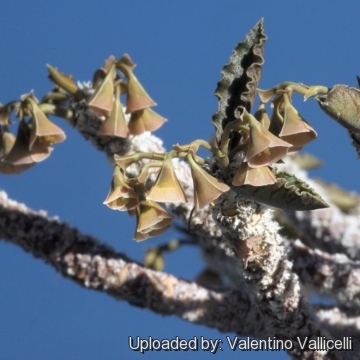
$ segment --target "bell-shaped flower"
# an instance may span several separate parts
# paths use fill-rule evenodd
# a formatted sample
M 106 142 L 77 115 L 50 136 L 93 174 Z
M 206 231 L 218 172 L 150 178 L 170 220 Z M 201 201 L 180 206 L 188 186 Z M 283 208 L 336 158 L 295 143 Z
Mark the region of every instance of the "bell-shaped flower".
M 289 94 L 285 91 L 282 96 L 284 101 L 283 120 L 283 125 L 281 130 L 278 136 L 285 141 L 293 145 L 293 148 L 289 149 L 292 153 L 294 149 L 299 149 L 316 138 L 317 134 L 315 130 L 304 120 L 295 108 L 291 103 Z
M 243 115 L 244 121 L 248 122 L 250 127 L 250 139 L 246 156 L 244 160 L 252 167 L 261 167 L 273 163 L 277 161 L 287 154 L 288 150 L 292 145 L 280 139 L 264 128 L 259 121 L 245 111 Z
M 192 154 L 188 153 L 187 159 L 190 165 L 193 180 L 194 190 L 194 205 L 195 209 L 202 209 L 212 201 L 216 199 L 223 193 L 229 190 L 229 186 L 220 180 L 214 177 L 209 174 L 198 165 L 195 161 Z
M 149 108 L 146 108 L 141 110 L 133 112 L 131 115 L 130 120 L 128 124 L 129 132 L 132 135 L 139 135 L 146 131 L 154 131 L 161 127 L 167 120 L 159 115 L 155 112 Z
M 133 209 L 137 207 L 139 203 L 138 196 L 134 190 L 129 184 L 125 176 L 118 166 L 115 166 L 114 172 L 111 184 L 110 190 L 107 197 L 103 203 L 112 209 L 117 210 L 124 211 Z
M 128 80 L 128 90 L 126 108 L 126 113 L 130 113 L 156 105 L 156 103 L 152 100 L 136 77 L 133 73 L 134 64 L 131 59 L 128 55 L 124 55 L 116 64 L 117 68 L 121 71 Z
M 180 202 L 184 203 L 188 201 L 183 190 L 180 185 L 175 173 L 172 162 L 172 152 L 168 152 L 166 156 L 162 167 L 154 184 L 151 189 L 149 195 L 148 193 L 147 199 L 160 202 L 173 202 L 175 203 Z
M 27 101 L 30 105 L 30 111 L 32 118 L 31 131 L 30 135 L 29 150 L 37 152 L 41 151 L 56 143 L 63 142 L 66 138 L 66 136 L 62 129 L 57 126 L 49 120 L 36 103 L 33 99 L 27 97 Z
M 107 116 L 111 113 L 114 105 L 114 79 L 116 75 L 115 68 L 115 63 L 113 58 L 112 64 L 109 68 L 107 73 L 101 84 L 99 84 L 94 93 L 88 101 L 88 107 L 92 110 L 97 114 Z
M 18 129 L 17 136 L 14 144 L 10 151 L 2 160 L 3 161 L 8 162 L 15 165 L 30 164 L 36 162 L 40 162 L 44 160 L 49 157 L 51 152 L 53 149 L 51 147 L 47 147 L 37 150 L 30 150 L 30 129 L 27 123 L 23 119 L 19 124 Z
M 246 163 L 242 163 L 237 170 L 234 176 L 232 183 L 235 186 L 248 185 L 257 186 L 261 186 L 273 184 L 277 181 L 275 176 L 272 172 L 268 166 L 257 167 L 253 168 Z
M 142 200 L 136 210 L 137 222 L 136 230 L 134 238 L 135 240 L 140 241 L 160 234 L 164 232 L 171 226 L 170 224 L 174 217 L 169 214 L 160 206 L 156 202 L 149 200 Z
M 11 132 L 5 131 L 0 135 L 0 173 L 5 174 L 19 174 L 24 171 L 32 167 L 36 163 L 17 165 L 14 164 L 1 160 L 7 156 L 13 147 L 16 140 L 15 136 Z
M 100 127 L 99 134 L 109 136 L 115 136 L 125 138 L 128 136 L 129 132 L 126 120 L 124 114 L 122 106 L 120 102 L 120 84 L 117 84 L 115 90 L 115 103 L 111 112 L 109 116 L 105 120 Z

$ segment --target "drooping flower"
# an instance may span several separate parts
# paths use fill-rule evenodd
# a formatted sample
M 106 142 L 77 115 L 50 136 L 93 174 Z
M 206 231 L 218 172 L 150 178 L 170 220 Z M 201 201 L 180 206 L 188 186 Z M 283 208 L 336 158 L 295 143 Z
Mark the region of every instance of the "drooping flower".
M 151 189 L 146 199 L 161 202 L 187 202 L 187 199 L 183 190 L 180 185 L 175 173 L 172 162 L 172 154 L 170 151 L 166 156 L 162 167 L 154 184 Z
M 120 83 L 115 88 L 115 103 L 109 116 L 105 120 L 100 127 L 99 134 L 109 136 L 115 136 L 125 138 L 127 137 L 129 132 L 126 120 L 124 114 L 122 106 L 120 102 Z
M 144 240 L 150 237 L 156 236 L 164 232 L 169 228 L 174 217 L 169 214 L 160 206 L 156 202 L 149 200 L 142 200 L 139 205 L 136 209 L 137 222 L 136 231 L 134 237 L 135 240 L 138 241 Z
M 248 114 L 245 109 L 243 116 L 243 120 L 249 123 L 250 129 L 250 139 L 246 156 L 244 160 L 252 167 L 261 167 L 273 163 L 277 161 L 287 154 L 288 150 L 292 145 L 280 139 L 264 128 L 264 126 L 250 114 Z
M 190 165 L 193 180 L 194 190 L 194 205 L 195 209 L 202 209 L 212 201 L 216 199 L 223 193 L 229 190 L 229 186 L 220 180 L 214 177 L 209 174 L 198 165 L 193 158 L 193 154 L 189 153 L 187 159 Z
M 116 75 L 115 68 L 115 59 L 112 57 L 109 58 L 106 64 L 108 71 L 104 79 L 100 85 L 96 88 L 94 93 L 88 101 L 88 105 L 91 110 L 100 115 L 108 116 L 111 112 L 113 108 L 114 104 L 114 79 Z M 111 62 L 111 65 L 108 64 Z
M 15 136 L 11 132 L 5 131 L 0 134 L 0 173 L 5 174 L 19 174 L 24 171 L 32 167 L 35 163 L 17 165 L 1 160 L 7 156 L 13 147 L 16 140 Z
M 107 197 L 103 203 L 109 207 L 114 210 L 124 211 L 133 209 L 137 207 L 139 203 L 138 196 L 134 190 L 129 184 L 125 176 L 118 166 L 115 166 L 112 180 L 110 190 Z
M 130 135 L 137 135 L 141 134 L 146 131 L 154 131 L 161 127 L 167 120 L 158 114 L 150 108 L 144 108 L 146 109 L 139 110 L 132 113 L 128 125 Z
M 253 168 L 246 163 L 242 163 L 237 170 L 234 176 L 232 183 L 235 186 L 248 185 L 257 186 L 261 186 L 273 184 L 277 181 L 275 176 L 269 168 L 268 166 L 257 167 Z
M 291 103 L 289 93 L 285 91 L 282 96 L 284 104 L 283 107 L 283 125 L 281 130 L 278 136 L 285 141 L 293 145 L 289 152 L 291 152 L 299 150 L 305 145 L 313 140 L 317 137 L 317 133 L 301 116 L 295 108 Z
M 30 150 L 30 129 L 27 123 L 23 119 L 19 124 L 18 129 L 17 136 L 14 144 L 10 151 L 2 160 L 2 161 L 11 163 L 15 165 L 30 164 L 36 162 L 40 162 L 44 160 L 49 157 L 51 152 L 54 148 L 47 147 L 37 150 Z
M 37 152 L 41 151 L 56 143 L 63 142 L 66 138 L 66 136 L 62 129 L 57 126 L 49 120 L 36 103 L 32 98 L 27 98 L 26 101 L 30 106 L 30 113 L 32 117 L 31 129 L 29 145 L 29 150 Z
M 135 65 L 132 61 L 129 55 L 125 54 L 122 58 L 118 60 L 116 64 L 117 68 L 121 71 L 128 80 L 128 90 L 126 108 L 126 113 L 130 113 L 156 105 L 156 103 L 152 100 L 136 77 L 133 73 L 133 69 Z

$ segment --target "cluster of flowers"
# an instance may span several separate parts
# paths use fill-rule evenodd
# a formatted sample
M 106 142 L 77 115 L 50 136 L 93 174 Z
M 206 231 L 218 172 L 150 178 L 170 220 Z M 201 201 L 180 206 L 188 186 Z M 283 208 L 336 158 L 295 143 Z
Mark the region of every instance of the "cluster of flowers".
M 226 174 L 231 175 L 231 183 L 235 186 L 249 185 L 256 186 L 262 186 L 276 183 L 277 179 L 271 169 L 272 164 L 278 162 L 287 154 L 298 151 L 306 144 L 315 139 L 317 135 L 314 129 L 304 120 L 291 103 L 291 95 L 293 90 L 298 84 L 284 83 L 282 87 L 265 90 L 259 90 L 261 101 L 260 107 L 254 116 L 248 113 L 244 108 L 238 109 L 240 114 L 236 120 L 226 124 L 220 143 L 216 147 L 203 140 L 196 140 L 187 145 L 174 145 L 172 150 L 165 154 L 153 153 L 139 153 L 120 157 L 115 154 L 116 165 L 110 191 L 104 203 L 114 210 L 128 211 L 130 215 L 137 215 L 137 224 L 134 239 L 138 241 L 160 234 L 169 228 L 172 218 L 157 202 L 188 202 L 174 171 L 172 158 L 181 158 L 189 163 L 192 175 L 194 188 L 194 208 L 199 209 L 203 208 L 229 189 L 228 185 L 208 173 L 202 166 L 208 162 L 195 154 L 200 146 L 212 152 L 222 170 L 225 179 Z M 129 165 L 144 159 L 151 159 L 142 169 L 136 178 L 127 178 L 126 169 Z M 160 167 L 156 180 L 151 188 L 147 190 L 146 181 L 151 167 Z M 271 120 L 265 110 L 265 104 L 272 98 L 273 112 Z M 238 143 L 229 148 L 229 143 L 233 132 L 240 134 Z
M 254 115 L 249 114 L 245 109 L 242 109 L 242 113 L 238 120 L 227 125 L 228 129 L 225 128 L 224 134 L 230 131 L 240 131 L 241 137 L 238 145 L 233 149 L 229 155 L 231 161 L 234 156 L 242 151 L 246 155 L 242 163 L 237 169 L 233 179 L 232 184 L 236 186 L 245 185 L 262 186 L 275 183 L 276 179 L 269 166 L 281 160 L 286 154 L 290 154 L 298 151 L 305 145 L 317 137 L 317 133 L 302 117 L 291 103 L 292 84 L 285 84 L 282 89 L 258 90 L 261 101 L 259 108 Z M 265 103 L 268 101 L 275 96 L 272 102 L 273 112 L 270 120 L 265 108 Z
M 53 149 L 51 146 L 56 143 L 64 141 L 66 137 L 64 132 L 47 118 L 46 113 L 52 113 L 54 109 L 50 104 L 40 104 L 32 92 L 28 94 L 22 95 L 20 101 L 13 101 L 1 107 L 0 112 L 0 172 L 4 174 L 18 174 L 28 169 L 37 163 L 42 161 L 49 157 Z M 10 116 L 13 111 L 20 120 L 16 137 L 11 133 L 10 128 L 11 121 Z
M 113 56 L 109 57 L 102 68 L 95 72 L 93 82 L 94 93 L 87 102 L 90 109 L 100 116 L 106 116 L 100 128 L 99 134 L 109 136 L 115 136 L 125 138 L 130 135 L 138 135 L 146 131 L 154 131 L 161 127 L 166 120 L 151 109 L 150 107 L 156 105 L 133 73 L 135 66 L 129 55 L 124 54 L 117 62 Z M 130 114 L 130 119 L 127 123 L 120 99 L 121 94 L 126 94 L 126 114 Z
M 127 211 L 131 215 L 137 215 L 137 224 L 134 239 L 140 241 L 161 234 L 169 228 L 173 217 L 164 210 L 157 202 L 187 202 L 186 196 L 175 174 L 172 159 L 176 157 L 187 160 L 190 166 L 194 185 L 194 206 L 196 210 L 204 207 L 224 192 L 229 190 L 229 186 L 207 173 L 199 164 L 204 164 L 203 160 L 194 154 L 200 145 L 207 147 L 207 143 L 201 140 L 197 140 L 190 144 L 183 146 L 175 145 L 172 150 L 165 154 L 157 153 L 139 153 L 122 157 L 115 155 L 116 165 L 109 193 L 104 203 L 114 210 Z M 145 164 L 137 178 L 126 178 L 126 168 L 133 163 L 143 159 L 150 159 L 155 160 Z M 146 181 L 151 167 L 157 167 L 161 168 L 153 185 L 148 192 L 146 185 Z
M 112 56 L 105 62 L 104 66 L 95 72 L 91 92 L 91 96 L 77 85 L 71 76 L 66 75 L 49 65 L 47 67 L 50 74 L 49 77 L 56 85 L 53 91 L 44 96 L 40 104 L 32 92 L 21 96 L 20 101 L 13 101 L 0 108 L 0 173 L 7 174 L 18 174 L 30 168 L 37 163 L 44 160 L 50 156 L 53 144 L 64 141 L 66 137 L 64 132 L 48 119 L 47 115 L 50 114 L 70 119 L 73 114 L 71 110 L 66 108 L 66 103 L 70 96 L 77 100 L 87 99 L 88 108 L 95 112 L 103 122 L 99 131 L 99 135 L 120 137 L 125 138 L 130 135 L 138 135 L 146 131 L 153 131 L 159 128 L 166 120 L 149 108 L 157 104 L 149 96 L 133 73 L 135 66 L 130 57 L 125 54 L 118 61 Z M 9 129 L 11 124 L 10 116 L 13 112 L 20 119 L 16 139 Z M 126 113 L 131 118 L 127 121 L 120 99 L 121 94 L 126 94 Z
M 177 144 L 167 153 L 140 153 L 123 156 L 115 155 L 116 164 L 110 191 L 104 203 L 112 209 L 126 211 L 137 217 L 137 225 L 134 238 L 139 241 L 160 234 L 168 229 L 173 218 L 156 202 L 187 202 L 186 196 L 176 176 L 172 161 L 176 157 L 185 160 L 190 165 L 194 188 L 194 209 L 201 209 L 229 190 L 229 186 L 209 173 L 213 171 L 209 162 L 196 155 L 197 149 L 201 146 L 212 152 L 217 168 L 221 168 L 222 178 L 234 186 L 250 185 L 255 186 L 262 186 L 276 183 L 276 178 L 271 169 L 272 164 L 280 161 L 284 155 L 297 151 L 317 136 L 315 130 L 304 120 L 291 103 L 291 97 L 293 90 L 305 94 L 305 98 L 321 93 L 326 93 L 327 89 L 318 86 L 308 87 L 304 85 L 287 82 L 268 90 L 258 90 L 261 102 L 258 110 L 253 116 L 240 106 L 236 111 L 236 120 L 229 122 L 224 129 L 220 142 L 214 146 L 203 140 L 196 140 L 189 144 L 181 146 Z M 73 115 L 72 110 L 63 107 L 70 95 L 76 100 L 86 100 L 87 105 L 102 121 L 99 134 L 105 136 L 126 137 L 158 129 L 166 120 L 149 108 L 156 104 L 150 97 L 133 73 L 135 65 L 127 53 L 117 60 L 111 55 L 102 67 L 94 73 L 92 89 L 82 89 L 74 82 L 73 78 L 48 65 L 49 77 L 56 85 L 53 91 L 45 96 L 40 104 L 32 92 L 22 96 L 20 101 L 13 101 L 0 108 L 0 172 L 8 174 L 20 173 L 48 157 L 52 150 L 51 145 L 65 140 L 65 133 L 47 118 L 46 114 L 52 114 L 70 119 Z M 144 159 L 150 160 L 144 165 L 136 178 L 128 178 L 125 171 L 129 165 Z M 16 139 L 9 129 L 11 123 L 10 116 L 13 111 L 20 120 Z M 147 186 L 149 173 L 149 168 L 161 168 L 151 189 Z M 273 112 L 271 120 L 265 110 L 265 104 L 272 98 Z M 125 112 L 120 100 L 120 96 L 126 94 L 126 107 Z M 235 145 L 233 140 L 229 148 L 230 140 L 239 139 Z M 210 168 L 209 172 L 205 171 L 205 164 Z M 239 136 L 233 137 L 235 131 Z

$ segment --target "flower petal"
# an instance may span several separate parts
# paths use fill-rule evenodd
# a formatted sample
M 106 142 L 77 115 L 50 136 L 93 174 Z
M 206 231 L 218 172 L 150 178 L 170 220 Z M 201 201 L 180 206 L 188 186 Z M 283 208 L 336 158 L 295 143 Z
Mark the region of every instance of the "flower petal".
M 161 169 L 157 178 L 147 197 L 147 199 L 160 202 L 181 202 L 186 203 L 187 199 L 183 190 L 180 185 L 175 173 L 172 162 L 172 155 L 170 151 L 165 158 L 164 164 Z
M 161 207 L 155 202 L 150 200 L 145 200 L 141 201 L 140 200 L 140 204 L 138 208 L 138 218 L 137 231 L 143 232 L 145 230 L 152 227 L 160 222 L 164 219 L 172 219 L 174 218 L 170 215 Z
M 63 130 L 49 120 L 32 98 L 27 98 L 26 101 L 30 103 L 32 119 L 32 129 L 31 127 L 29 146 L 30 151 L 41 152 L 53 144 L 62 142 L 67 138 Z
M 11 150 L 16 140 L 15 136 L 10 132 L 4 131 L 0 136 L 0 173 L 5 174 L 19 174 L 35 165 L 35 163 L 28 164 L 16 165 L 9 163 L 10 162 L 1 161 Z
M 196 163 L 193 158 L 193 157 L 190 153 L 187 158 L 190 164 L 194 187 L 194 205 L 195 209 L 202 209 L 212 201 L 216 199 L 223 193 L 230 189 L 228 185 L 218 179 L 214 177 L 209 174 L 198 165 Z
M 113 97 L 114 90 L 114 86 L 113 81 L 115 77 L 115 64 L 113 63 L 103 81 L 97 88 L 94 93 L 88 101 L 89 108 L 99 115 L 103 115 L 108 116 L 111 112 L 113 108 L 114 102 L 114 95 Z
M 35 162 L 39 162 L 45 160 L 50 154 L 52 150 L 51 148 L 46 148 L 40 151 L 29 151 L 30 130 L 27 123 L 24 121 L 20 121 L 18 128 L 17 136 L 14 144 L 10 151 L 2 160 L 2 161 L 11 163 L 15 165 L 30 164 Z
M 136 77 L 133 73 L 132 69 L 133 67 L 126 63 L 121 61 L 117 61 L 117 67 L 125 76 L 128 80 L 128 90 L 126 108 L 126 113 L 132 113 L 136 111 L 156 105 L 156 103 L 152 100 Z
M 154 131 L 161 127 L 167 120 L 149 108 L 146 108 L 141 110 L 133 112 L 128 125 L 130 134 L 134 135 L 138 135 L 146 131 Z
M 248 185 L 257 186 L 262 186 L 276 183 L 276 177 L 271 171 L 268 166 L 265 166 L 253 168 L 249 166 L 245 163 L 243 163 L 236 172 L 232 182 L 234 186 Z
M 105 120 L 100 127 L 99 134 L 109 136 L 115 136 L 125 138 L 128 136 L 129 132 L 126 120 L 124 114 L 122 106 L 120 102 L 120 85 L 117 85 L 115 89 L 115 103 L 109 116 Z
M 251 115 L 247 113 L 246 119 L 250 125 L 250 137 L 251 137 L 247 153 L 245 159 L 251 167 L 255 167 L 267 165 L 277 161 L 285 156 L 291 146 L 292 145 L 280 139 L 267 130 Z

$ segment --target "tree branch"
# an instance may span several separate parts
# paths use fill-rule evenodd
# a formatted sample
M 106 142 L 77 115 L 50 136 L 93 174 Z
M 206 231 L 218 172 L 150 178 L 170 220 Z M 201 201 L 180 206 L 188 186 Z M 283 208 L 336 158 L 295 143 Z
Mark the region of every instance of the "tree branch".
M 229 291 L 219 292 L 213 291 L 162 272 L 155 272 L 129 260 L 125 255 L 116 252 L 110 247 L 101 243 L 93 237 L 81 234 L 76 228 L 72 228 L 55 218 L 49 218 L 44 211 L 36 212 L 19 203 L 8 198 L 5 192 L 0 191 L 0 237 L 20 247 L 54 267 L 64 276 L 87 288 L 105 292 L 119 300 L 124 300 L 135 306 L 146 308 L 163 315 L 176 315 L 187 321 L 215 328 L 224 332 L 234 332 L 240 335 L 255 336 L 259 337 L 266 336 L 266 326 L 259 313 L 247 296 L 238 291 Z
M 298 239 L 290 244 L 290 250 L 289 257 L 293 262 L 294 270 L 299 276 L 301 280 L 305 285 L 309 285 L 321 294 L 334 298 L 342 304 L 348 307 L 354 307 L 359 309 L 360 305 L 360 264 L 351 260 L 345 254 L 336 254 L 332 255 L 324 252 L 317 249 L 313 250 L 301 243 Z

